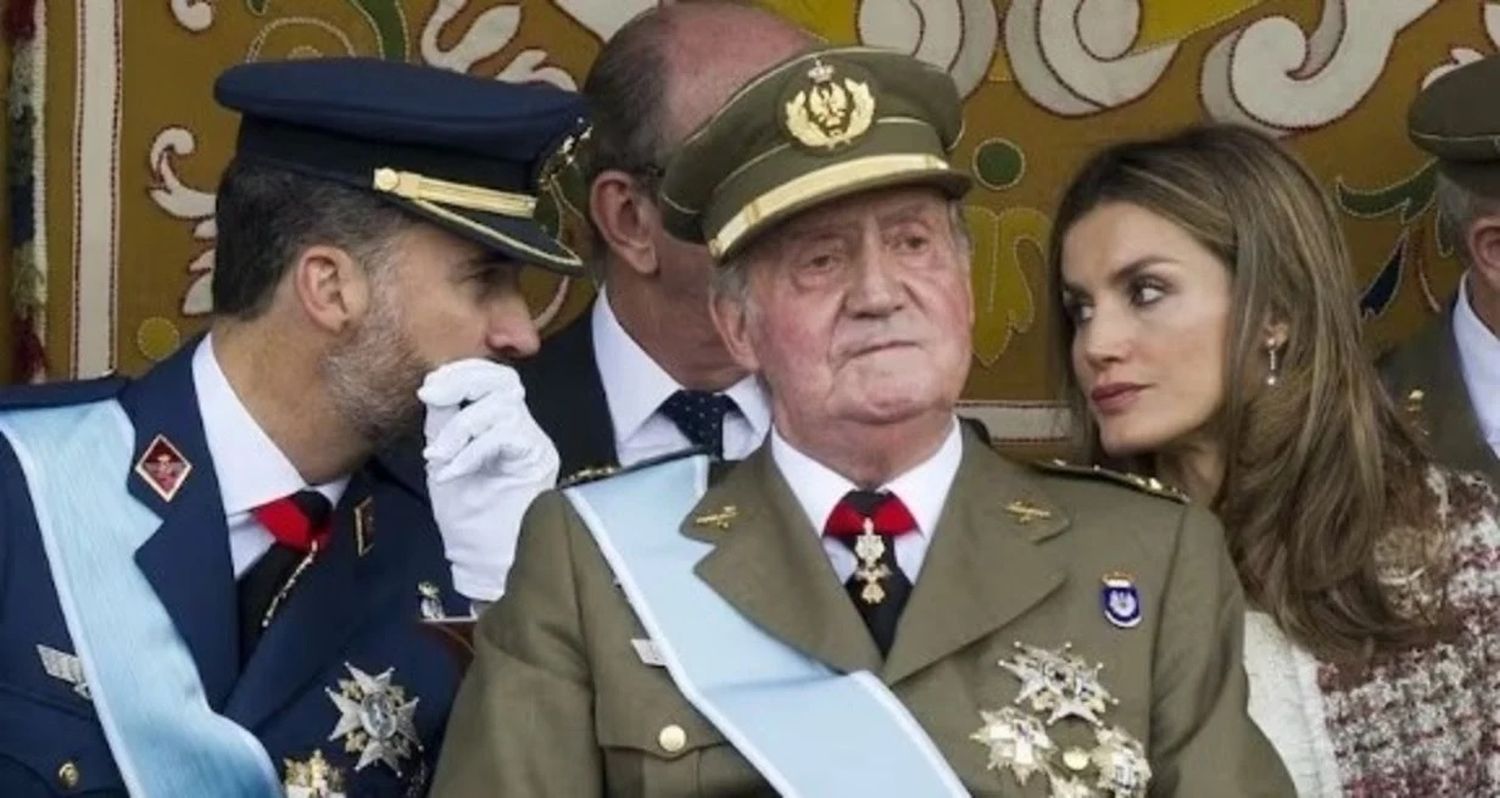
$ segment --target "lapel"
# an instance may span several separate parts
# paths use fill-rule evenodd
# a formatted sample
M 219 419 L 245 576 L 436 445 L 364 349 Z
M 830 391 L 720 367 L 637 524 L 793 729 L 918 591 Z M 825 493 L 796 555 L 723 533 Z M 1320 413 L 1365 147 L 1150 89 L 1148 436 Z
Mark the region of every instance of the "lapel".
M 1429 433 L 1429 446 L 1441 461 L 1457 469 L 1483 473 L 1500 480 L 1500 462 L 1486 443 L 1479 426 L 1462 372 L 1458 346 L 1453 330 L 1454 305 L 1450 303 L 1446 313 L 1434 324 L 1430 325 L 1413 341 L 1415 380 L 1407 389 L 1422 389 L 1426 394 L 1422 404 L 1422 415 Z M 1399 407 L 1408 403 L 1407 395 L 1394 397 Z
M 1007 461 L 965 430 L 963 457 L 916 584 L 901 618 L 892 647 L 880 676 L 888 684 L 895 684 L 1012 621 L 1042 600 L 1064 582 L 1064 571 L 1034 544 L 1062 531 L 1069 523 L 1061 507 L 1045 495 L 1040 485 L 1021 467 Z M 1005 507 L 1019 500 L 1051 514 L 1024 524 Z
M 545 339 L 537 356 L 521 362 L 517 367 L 525 388 L 528 407 L 540 427 L 551 437 L 559 452 L 561 476 L 565 478 L 587 468 L 617 465 L 614 432 L 602 380 L 596 362 L 592 331 L 593 303 L 566 327 Z
M 328 548 L 304 571 L 286 597 L 274 621 L 265 632 L 228 700 L 226 715 L 251 730 L 282 707 L 331 661 L 339 659 L 349 638 L 359 629 L 368 608 L 380 605 L 388 592 L 398 587 L 394 580 L 378 578 L 383 566 L 402 557 L 389 530 L 378 530 L 382 505 L 378 493 L 372 493 L 372 480 L 366 469 L 354 474 L 335 512 Z M 386 546 L 379 545 L 380 531 L 388 532 Z M 358 541 L 363 536 L 367 549 L 361 556 Z
M 151 585 L 194 658 L 210 707 L 221 708 L 235 680 L 239 665 L 235 581 L 229 554 L 227 526 L 213 463 L 206 444 L 192 374 L 192 357 L 202 338 L 198 336 L 121 393 L 120 402 L 135 428 L 134 454 L 126 477 L 130 494 L 161 519 L 160 527 L 136 550 L 134 562 Z M 190 467 L 170 501 L 158 493 L 136 467 L 159 436 L 171 444 Z
M 746 617 L 772 635 L 838 671 L 878 670 L 881 658 L 860 617 L 842 587 L 805 514 L 777 470 L 765 444 L 743 462 L 731 468 L 723 480 L 711 487 L 683 523 L 682 534 L 714 545 L 714 549 L 697 564 L 695 573 Z M 733 506 L 738 514 L 727 530 L 693 522 L 697 518 Z

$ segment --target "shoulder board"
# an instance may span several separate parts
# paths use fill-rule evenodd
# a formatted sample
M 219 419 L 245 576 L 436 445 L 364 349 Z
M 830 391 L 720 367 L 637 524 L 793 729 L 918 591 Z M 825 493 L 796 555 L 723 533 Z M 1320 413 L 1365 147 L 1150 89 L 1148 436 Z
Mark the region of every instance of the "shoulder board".
M 557 489 L 563 489 L 649 468 L 661 464 L 692 456 L 707 455 L 707 451 L 700 447 L 692 447 L 639 461 L 625 468 L 616 464 L 587 467 L 559 479 Z
M 1058 459 L 1032 463 L 1034 467 L 1047 472 L 1104 480 L 1123 485 L 1147 494 L 1186 504 L 1190 501 L 1186 495 L 1156 478 L 1108 469 L 1100 466 L 1075 464 Z
M 64 381 L 7 387 L 0 390 L 0 410 L 12 410 L 81 404 L 115 397 L 130 383 L 126 378 L 112 375 L 94 379 L 75 381 Z

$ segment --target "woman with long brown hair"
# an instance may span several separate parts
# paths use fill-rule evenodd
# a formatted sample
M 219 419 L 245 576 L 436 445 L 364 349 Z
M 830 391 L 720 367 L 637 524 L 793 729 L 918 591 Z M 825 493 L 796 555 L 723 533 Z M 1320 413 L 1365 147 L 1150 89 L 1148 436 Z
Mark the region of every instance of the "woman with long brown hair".
M 1066 191 L 1055 220 L 1049 256 L 1068 387 L 1083 441 L 1097 461 L 1144 470 L 1218 512 L 1250 605 L 1245 654 L 1251 685 L 1251 713 L 1281 753 L 1302 795 L 1479 795 L 1500 792 L 1500 537 L 1493 494 L 1476 478 L 1443 470 L 1428 460 L 1421 441 L 1383 393 L 1363 347 L 1350 261 L 1334 209 L 1314 177 L 1278 143 L 1248 129 L 1210 125 L 1158 140 L 1115 145 L 1092 158 Z

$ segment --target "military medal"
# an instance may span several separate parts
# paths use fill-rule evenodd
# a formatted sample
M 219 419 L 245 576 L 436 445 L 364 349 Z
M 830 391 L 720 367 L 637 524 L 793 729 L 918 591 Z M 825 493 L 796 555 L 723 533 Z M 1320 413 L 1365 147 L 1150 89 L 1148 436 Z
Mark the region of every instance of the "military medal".
M 873 519 L 866 518 L 863 523 L 863 528 L 855 543 L 854 552 L 861 562 L 853 574 L 864 583 L 860 596 L 861 600 L 868 604 L 878 604 L 884 600 L 886 593 L 880 581 L 891 574 L 890 569 L 879 561 L 886 552 L 886 544 L 880 535 L 875 533 Z
M 1013 707 L 1005 707 L 998 711 L 980 710 L 983 726 L 970 738 L 989 746 L 988 768 L 996 770 L 1009 770 L 1021 785 L 1025 785 L 1036 771 L 1047 769 L 1046 760 L 1056 747 L 1040 720 Z
M 1119 572 L 1112 572 L 1104 575 L 1101 599 L 1105 616 L 1110 623 L 1119 628 L 1133 628 L 1139 624 L 1142 616 L 1139 593 L 1130 574 Z
M 1083 798 L 1102 794 L 1116 798 L 1144 798 L 1151 773 L 1142 745 L 1125 730 L 1104 724 L 1104 716 L 1117 702 L 1099 680 L 1102 663 L 1091 664 L 1071 653 L 1071 643 L 1055 650 L 1017 643 L 1015 657 L 996 663 L 1020 680 L 1020 688 L 1012 704 L 996 712 L 981 710 L 984 725 L 971 738 L 989 746 L 991 769 L 1008 769 L 1022 786 L 1036 771 L 1045 774 L 1051 798 Z M 1091 749 L 1073 746 L 1060 750 L 1050 736 L 1050 727 L 1069 721 L 1083 723 L 1093 730 L 1096 745 Z
M 1021 704 L 1029 703 L 1033 712 L 1047 713 L 1046 723 L 1050 725 L 1065 718 L 1076 718 L 1097 726 L 1107 708 L 1117 702 L 1097 679 L 1102 664 L 1090 666 L 1082 659 L 1069 653 L 1072 645 L 1066 645 L 1060 650 L 1047 650 L 1017 642 L 1018 653 L 1012 660 L 999 662 L 1000 666 L 1021 680 L 1022 688 L 1014 703 Z
M 338 681 L 340 692 L 324 689 L 342 715 L 328 738 L 331 742 L 343 736 L 345 749 L 348 753 L 361 755 L 354 768 L 358 772 L 376 761 L 382 762 L 397 775 L 401 775 L 400 762 L 422 747 L 414 726 L 414 714 L 419 699 L 406 700 L 404 688 L 391 684 L 392 668 L 372 677 L 347 662 L 345 666 L 353 678 Z
M 1115 798 L 1144 798 L 1151 774 L 1151 769 L 1141 743 L 1119 728 L 1099 728 L 1096 735 L 1098 744 L 1091 757 L 1099 773 L 1097 787 Z
M 419 604 L 419 610 L 421 617 L 425 620 L 441 620 L 445 618 L 446 614 L 441 601 L 441 593 L 439 587 L 433 582 L 424 580 L 418 583 L 417 588 L 420 599 Z
M 284 785 L 287 798 L 345 798 L 343 774 L 328 763 L 319 750 L 315 750 L 308 760 L 301 762 L 290 759 L 284 759 L 285 771 Z

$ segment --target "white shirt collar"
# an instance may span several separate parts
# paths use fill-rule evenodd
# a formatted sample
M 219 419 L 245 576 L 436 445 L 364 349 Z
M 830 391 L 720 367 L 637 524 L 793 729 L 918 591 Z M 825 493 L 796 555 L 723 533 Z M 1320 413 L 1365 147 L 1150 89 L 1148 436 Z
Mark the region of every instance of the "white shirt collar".
M 266 434 L 237 396 L 222 370 L 213 351 L 211 335 L 206 335 L 193 354 L 192 373 L 207 446 L 212 459 L 226 517 L 232 517 L 305 488 L 307 484 L 295 467 Z M 346 476 L 314 488 L 336 506 L 350 479 Z
M 620 386 L 620 390 L 606 390 L 606 399 L 616 434 L 619 439 L 629 439 L 680 385 L 623 329 L 611 307 L 603 290 L 595 303 L 592 319 L 597 364 L 603 383 L 607 386 Z
M 607 293 L 601 289 L 591 317 L 595 357 L 622 462 L 631 441 L 644 431 L 648 438 L 661 431 L 646 428 L 663 403 L 682 387 L 623 328 L 609 303 Z M 749 375 L 723 392 L 733 400 L 748 429 L 742 429 L 732 420 L 726 422 L 725 454 L 731 459 L 740 459 L 759 445 L 770 427 L 770 408 L 764 390 L 754 375 Z M 663 429 L 676 438 L 675 428 L 662 418 Z M 667 444 L 666 451 L 682 447 L 683 441 Z
M 1490 447 L 1500 454 L 1500 402 L 1492 398 L 1500 396 L 1500 336 L 1488 329 L 1474 312 L 1468 297 L 1467 275 L 1461 280 L 1453 317 L 1453 330 L 1459 354 L 1461 370 L 1480 429 Z
M 917 523 L 919 534 L 929 539 L 935 530 L 961 461 L 962 439 L 958 423 L 953 419 L 948 436 L 932 456 L 879 488 L 895 494 L 906 506 Z M 823 528 L 834 507 L 848 492 L 857 488 L 853 482 L 798 450 L 782 437 L 774 427 L 771 431 L 771 456 L 804 511 L 815 534 L 821 536 Z

